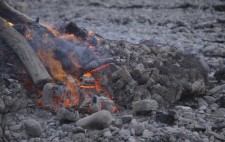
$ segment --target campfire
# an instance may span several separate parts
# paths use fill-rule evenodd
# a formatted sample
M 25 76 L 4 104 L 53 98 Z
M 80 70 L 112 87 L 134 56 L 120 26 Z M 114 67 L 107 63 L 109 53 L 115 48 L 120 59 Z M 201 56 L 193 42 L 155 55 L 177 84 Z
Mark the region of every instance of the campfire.
M 206 56 L 212 53 L 212 55 L 222 55 L 222 40 L 212 40 L 221 44 L 221 48 L 217 50 L 213 48 L 194 46 L 197 50 L 192 50 L 192 44 L 185 46 L 188 42 L 184 39 L 189 38 L 189 42 L 208 44 L 209 40 L 203 42 L 198 38 L 192 42 L 193 37 L 198 37 L 204 33 L 209 34 L 223 30 L 219 26 L 224 23 L 224 19 L 217 19 L 208 23 L 199 23 L 198 19 L 190 17 L 188 12 L 193 12 L 197 10 L 196 15 L 208 13 L 202 17 L 205 21 L 214 12 L 215 6 L 210 6 L 211 2 L 201 6 L 202 2 L 197 3 L 172 2 L 168 5 L 157 1 L 152 1 L 148 3 L 136 1 L 125 1 L 120 3 L 112 1 L 78 1 L 74 3 L 70 1 L 63 1 L 57 0 L 55 4 L 60 6 L 56 8 L 61 10 L 60 3 L 71 4 L 74 9 L 79 8 L 83 9 L 79 14 L 85 14 L 96 10 L 107 11 L 109 16 L 107 20 L 102 22 L 102 27 L 108 19 L 115 26 L 120 25 L 125 29 L 113 31 L 121 33 L 132 27 L 131 33 L 135 33 L 137 24 L 143 24 L 136 34 L 124 38 L 128 39 L 137 36 L 137 40 L 152 34 L 153 38 L 158 35 L 166 42 L 157 41 L 153 39 L 143 40 L 136 44 L 121 40 L 114 40 L 106 39 L 96 33 L 76 25 L 81 23 L 70 22 L 61 18 L 61 12 L 58 19 L 65 23 L 55 27 L 41 22 L 43 17 L 33 19 L 9 6 L 5 1 L 0 0 L 0 137 L 0 141 L 60 141 L 64 142 L 71 141 L 173 141 L 225 141 L 224 120 L 225 109 L 224 80 L 224 68 L 217 70 L 224 60 Z M 167 44 L 166 34 L 171 35 L 170 40 L 176 38 L 182 38 L 182 42 L 180 40 L 170 41 L 178 44 Z M 123 15 L 113 15 L 111 11 L 118 12 L 127 15 L 134 12 L 132 19 Z M 89 19 L 93 14 L 80 17 L 93 24 L 93 21 Z M 160 11 L 151 13 L 153 20 L 149 21 L 149 15 L 142 11 Z M 43 0 L 46 9 L 54 4 Z M 154 33 L 148 33 L 144 26 L 149 25 Z M 165 11 L 169 11 L 168 15 L 163 15 L 158 20 L 158 15 Z M 35 6 L 40 2 L 24 2 Z M 180 14 L 176 16 L 170 16 L 169 12 Z M 220 12 L 216 11 L 217 18 L 221 16 Z M 109 34 L 102 31 L 98 32 L 102 34 Z M 35 12 L 40 9 L 34 8 Z M 219 33 L 218 37 L 223 38 Z M 37 16 L 33 12 L 32 16 Z
M 6 39 L 7 42 L 23 63 L 32 79 L 33 85 L 32 87 L 40 97 L 37 101 L 38 105 L 46 109 L 58 110 L 60 107 L 71 108 L 88 113 L 92 113 L 104 109 L 108 110 L 112 112 L 116 111 L 116 108 L 112 100 L 113 98 L 113 93 L 109 83 L 110 73 L 108 70 L 110 63 L 114 63 L 114 59 L 107 54 L 107 51 L 103 48 L 101 46 L 103 39 L 92 31 L 88 32 L 87 30 L 79 28 L 76 24 L 72 22 L 58 30 L 50 26 L 39 23 L 38 20 L 34 20 L 13 9 L 3 1 L 1 1 L 1 7 L 5 9 L 4 13 L 9 12 L 8 14 L 4 14 L 0 20 L 1 22 L 0 28 L 5 30 L 0 34 L 1 38 Z

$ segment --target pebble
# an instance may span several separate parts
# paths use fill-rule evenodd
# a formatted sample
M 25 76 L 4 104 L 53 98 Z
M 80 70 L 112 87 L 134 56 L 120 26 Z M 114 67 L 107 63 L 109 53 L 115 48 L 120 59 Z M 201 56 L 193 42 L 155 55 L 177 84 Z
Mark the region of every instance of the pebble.
M 103 111 L 100 111 L 88 116 L 81 119 L 76 122 L 76 125 L 81 127 L 83 128 L 98 129 L 102 129 L 106 128 L 110 126 L 112 122 L 112 116 L 110 112 L 105 110 L 101 110 Z
M 137 101 L 132 103 L 132 108 L 135 113 L 144 112 L 148 112 L 154 110 L 156 110 L 158 107 L 158 103 L 154 100 L 148 99 L 143 100 Z
M 107 138 L 112 136 L 112 133 L 109 131 L 107 131 L 103 133 L 103 136 Z
M 130 123 L 132 121 L 133 117 L 133 115 L 123 115 L 121 118 L 124 124 L 125 123 Z
M 85 134 L 83 133 L 77 133 L 72 135 L 72 140 L 75 140 L 73 141 L 78 140 L 80 140 L 78 139 L 83 140 L 85 138 Z
M 77 121 L 79 118 L 79 114 L 76 110 L 76 112 L 73 112 L 65 108 L 59 108 L 57 112 L 57 117 L 61 120 L 73 121 Z
M 153 137 L 154 133 L 153 135 L 153 132 L 149 131 L 150 130 L 145 129 L 142 134 L 142 137 L 146 138 L 150 138 Z
M 0 113 L 4 113 L 5 109 L 5 107 L 6 107 L 4 102 L 0 97 Z
M 135 133 L 135 135 L 139 136 L 142 135 L 142 134 L 145 129 L 145 128 L 144 124 L 137 124 L 133 125 L 133 126 Z
M 121 138 L 126 140 L 127 139 L 131 136 L 130 131 L 128 130 L 121 130 L 120 129 L 119 134 L 121 137 Z
M 25 121 L 24 124 L 26 132 L 29 136 L 33 137 L 37 137 L 41 135 L 42 128 L 39 122 L 33 119 L 29 119 Z

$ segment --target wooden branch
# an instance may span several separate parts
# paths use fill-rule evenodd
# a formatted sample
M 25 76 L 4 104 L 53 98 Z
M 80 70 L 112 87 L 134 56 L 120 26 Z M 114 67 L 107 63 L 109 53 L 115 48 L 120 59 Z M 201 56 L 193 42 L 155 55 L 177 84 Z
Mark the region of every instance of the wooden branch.
M 7 23 L 4 19 L 0 17 L 0 38 L 4 40 L 13 50 L 15 52 L 26 67 L 28 71 L 31 76 L 34 83 L 36 84 L 47 81 L 51 80 L 51 78 L 49 74 L 46 70 L 44 66 L 37 56 L 36 54 L 25 38 Z
M 26 15 L 16 10 L 7 4 L 4 0 L 0 0 L 0 16 L 10 22 L 15 23 L 31 23 L 36 21 Z

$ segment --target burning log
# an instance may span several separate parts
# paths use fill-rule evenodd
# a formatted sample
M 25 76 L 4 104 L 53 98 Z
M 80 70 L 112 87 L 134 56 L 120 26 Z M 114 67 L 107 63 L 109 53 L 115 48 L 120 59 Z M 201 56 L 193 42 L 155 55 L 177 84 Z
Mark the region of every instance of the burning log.
M 71 34 L 73 34 L 82 38 L 82 39 L 86 39 L 88 33 L 84 28 L 83 30 L 77 26 L 74 22 L 70 22 L 65 28 L 65 32 Z
M 66 72 L 66 74 L 76 75 L 74 76 L 81 77 L 85 73 L 101 66 L 114 61 L 110 58 L 102 57 L 95 55 L 94 50 L 88 47 L 88 45 L 82 45 L 72 43 L 66 40 L 59 36 L 60 33 L 47 28 L 41 24 L 37 23 L 36 21 L 29 17 L 15 10 L 2 0 L 0 0 L 0 16 L 1 16 L 8 21 L 13 23 L 16 30 L 24 36 L 33 48 L 46 67 L 49 67 L 50 65 L 46 63 L 49 58 L 53 58 L 58 61 L 59 61 L 62 67 Z M 66 28 L 67 33 L 71 32 L 77 36 L 84 40 L 87 35 L 86 31 L 79 28 L 74 24 L 69 24 Z M 47 58 L 43 58 L 43 54 L 47 54 L 51 54 Z M 53 78 L 55 76 L 51 74 Z
M 13 50 L 15 52 L 26 67 L 29 72 L 30 76 L 31 76 L 34 83 L 36 84 L 47 81 L 51 80 L 51 78 L 44 66 L 37 56 L 33 49 L 32 48 L 29 44 L 24 37 L 11 27 L 5 20 L 0 17 L 0 38 L 4 40 Z M 2 10 L 1 8 L 0 12 Z

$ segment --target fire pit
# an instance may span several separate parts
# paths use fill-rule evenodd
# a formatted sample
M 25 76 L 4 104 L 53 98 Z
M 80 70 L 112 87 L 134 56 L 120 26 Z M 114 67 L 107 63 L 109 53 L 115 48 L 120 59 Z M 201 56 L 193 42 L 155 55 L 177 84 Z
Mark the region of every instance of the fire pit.
M 206 93 L 208 88 L 215 86 L 216 82 L 212 82 L 212 76 L 208 77 L 210 68 L 204 60 L 182 51 L 178 48 L 165 44 L 156 44 L 149 40 L 145 40 L 139 43 L 135 44 L 120 40 L 108 40 L 93 32 L 79 27 L 73 22 L 69 22 L 63 25 L 54 27 L 41 23 L 39 17 L 35 20 L 14 9 L 4 1 L 0 0 L 0 108 L 0 117 L 2 118 L 0 128 L 0 141 L 100 141 L 191 141 L 224 140 L 224 124 L 223 85 L 218 86 Z M 193 4 L 186 4 L 178 8 L 195 8 Z M 105 7 L 109 6 L 90 2 L 94 6 Z M 116 5 L 108 8 L 118 8 Z M 216 78 L 221 83 L 223 79 Z M 141 9 L 138 5 L 133 8 Z

